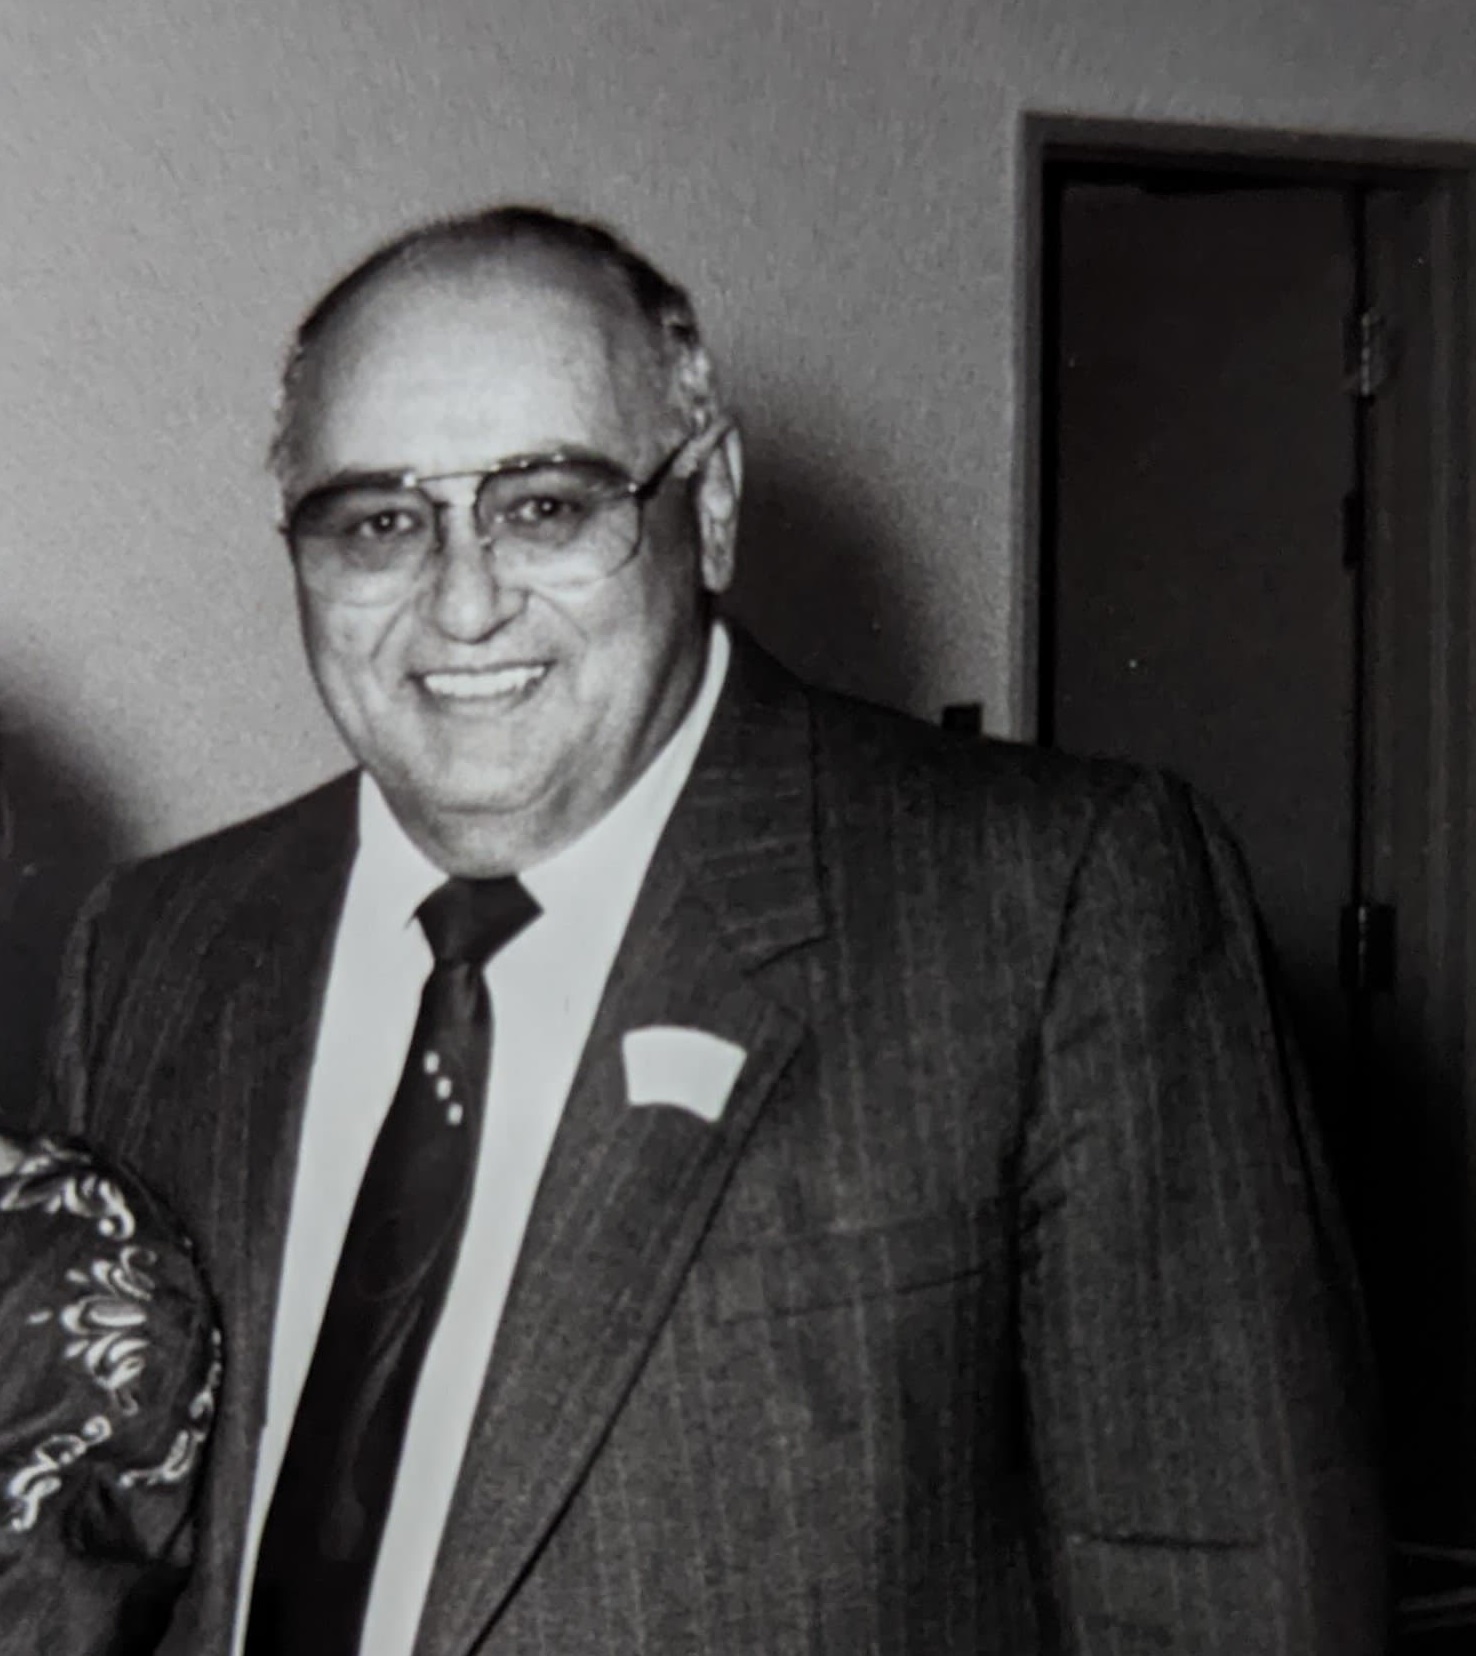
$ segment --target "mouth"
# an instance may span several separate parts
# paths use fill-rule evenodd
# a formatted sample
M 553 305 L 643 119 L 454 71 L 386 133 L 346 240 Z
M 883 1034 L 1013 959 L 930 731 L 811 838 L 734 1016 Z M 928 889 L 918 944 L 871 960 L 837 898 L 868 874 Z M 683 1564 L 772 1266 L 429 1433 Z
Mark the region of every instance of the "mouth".
M 514 664 L 484 669 L 446 669 L 423 672 L 415 676 L 423 691 L 436 700 L 470 707 L 512 704 L 528 697 L 549 672 L 548 663 Z

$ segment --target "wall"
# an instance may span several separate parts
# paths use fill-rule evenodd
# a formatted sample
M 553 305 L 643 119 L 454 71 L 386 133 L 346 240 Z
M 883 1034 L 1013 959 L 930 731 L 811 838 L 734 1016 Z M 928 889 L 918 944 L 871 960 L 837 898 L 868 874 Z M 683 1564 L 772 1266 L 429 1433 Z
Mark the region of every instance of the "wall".
M 1476 11 L 1468 1 L 1262 0 L 654 0 L 254 0 L 9 0 L 0 16 L 0 406 L 7 410 L 0 450 L 0 718 L 29 815 L 33 864 L 74 869 L 198 832 L 291 793 L 341 762 L 298 659 L 289 587 L 261 458 L 279 346 L 294 317 L 335 273 L 391 231 L 428 214 L 509 196 L 607 216 L 694 288 L 748 426 L 752 458 L 744 612 L 796 666 L 931 715 L 946 701 L 983 700 L 993 728 L 1010 729 L 1020 696 L 1021 113 L 1044 111 L 1415 137 L 1476 138 Z

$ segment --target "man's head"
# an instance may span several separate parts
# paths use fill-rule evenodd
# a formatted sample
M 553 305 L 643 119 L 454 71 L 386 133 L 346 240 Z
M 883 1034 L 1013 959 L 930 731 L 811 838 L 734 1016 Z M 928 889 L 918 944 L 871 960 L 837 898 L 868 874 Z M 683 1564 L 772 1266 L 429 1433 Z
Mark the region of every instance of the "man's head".
M 306 650 L 323 698 L 348 745 L 379 782 L 407 830 L 438 863 L 456 873 L 488 874 L 530 866 L 578 835 L 613 805 L 671 733 L 691 699 L 704 656 L 709 598 L 730 580 L 740 478 L 739 442 L 719 407 L 686 296 L 603 231 L 526 209 L 505 209 L 412 233 L 374 256 L 327 295 L 302 326 L 286 375 L 273 457 L 295 557 Z M 529 470 L 521 463 L 549 455 L 566 464 Z

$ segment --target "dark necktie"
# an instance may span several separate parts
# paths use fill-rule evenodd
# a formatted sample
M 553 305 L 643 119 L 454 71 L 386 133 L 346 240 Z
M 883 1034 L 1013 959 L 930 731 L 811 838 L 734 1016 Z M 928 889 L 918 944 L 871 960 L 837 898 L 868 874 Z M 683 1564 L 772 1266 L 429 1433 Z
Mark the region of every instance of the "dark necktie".
M 355 1656 L 418 1375 L 454 1268 L 472 1187 L 491 1054 L 492 1018 L 483 970 L 488 959 L 539 914 L 538 905 L 515 878 L 491 880 L 449 879 L 417 911 L 436 961 L 426 983 L 403 1074 L 364 1172 L 263 1532 L 252 1591 L 245 1656 Z

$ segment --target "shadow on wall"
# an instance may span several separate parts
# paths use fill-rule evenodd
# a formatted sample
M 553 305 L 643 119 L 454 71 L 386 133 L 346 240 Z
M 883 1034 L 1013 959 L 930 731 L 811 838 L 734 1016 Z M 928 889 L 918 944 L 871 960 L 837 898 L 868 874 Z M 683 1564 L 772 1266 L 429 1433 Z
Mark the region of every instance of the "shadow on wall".
M 760 434 L 750 443 L 745 480 L 737 577 L 725 609 L 777 657 L 805 679 L 895 707 L 916 704 L 918 675 L 926 647 L 923 595 L 911 582 L 908 551 L 891 527 L 897 510 L 857 476 L 856 460 L 815 446 L 815 455 Z
M 88 892 L 125 850 L 123 826 L 104 781 L 53 717 L 14 716 L 15 704 L 0 708 L 0 765 L 9 806 L 8 853 L 0 867 L 0 1124 L 24 1124 L 31 1111 L 42 1067 L 46 1029 L 54 999 L 57 971 L 71 921 Z

